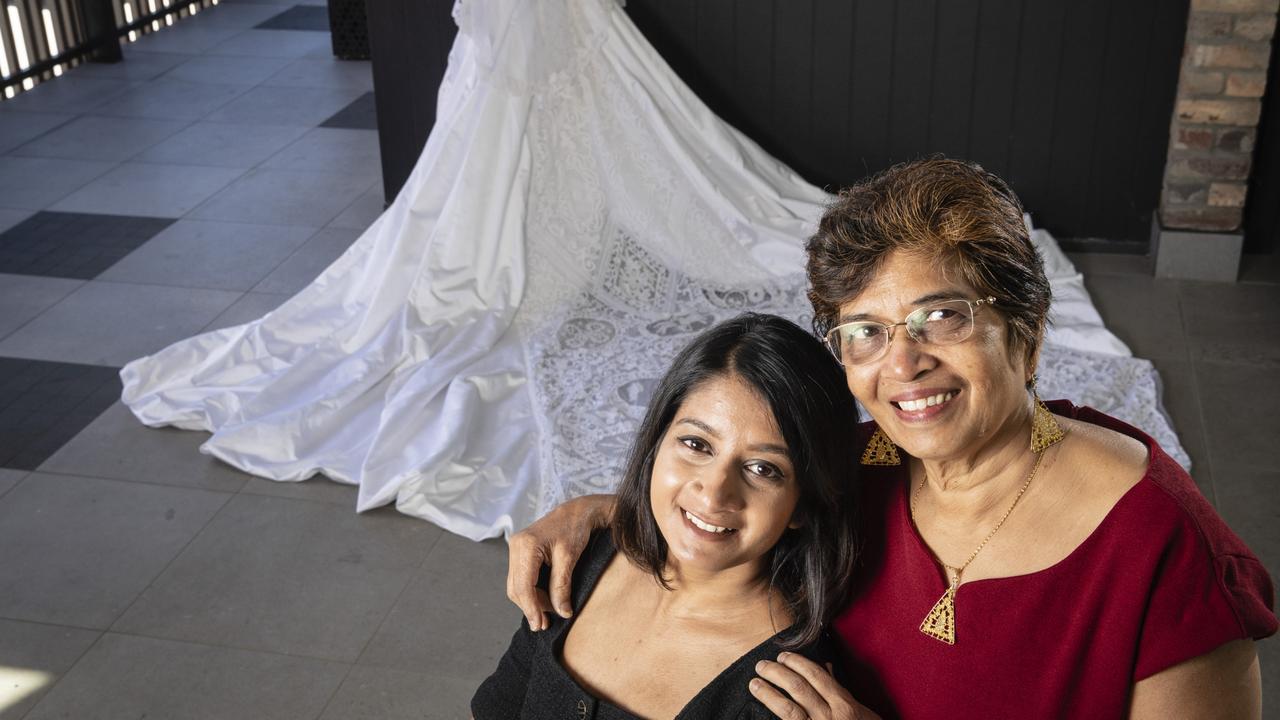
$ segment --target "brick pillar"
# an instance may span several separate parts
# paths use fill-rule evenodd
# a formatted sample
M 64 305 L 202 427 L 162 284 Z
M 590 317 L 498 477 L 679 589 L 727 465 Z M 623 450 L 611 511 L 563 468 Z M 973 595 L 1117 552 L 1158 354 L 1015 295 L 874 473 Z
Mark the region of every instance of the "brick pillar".
M 1180 74 L 1161 199 L 1157 245 L 1157 275 L 1234 281 L 1242 244 L 1241 225 L 1252 156 L 1280 0 L 1191 0 L 1186 42 Z

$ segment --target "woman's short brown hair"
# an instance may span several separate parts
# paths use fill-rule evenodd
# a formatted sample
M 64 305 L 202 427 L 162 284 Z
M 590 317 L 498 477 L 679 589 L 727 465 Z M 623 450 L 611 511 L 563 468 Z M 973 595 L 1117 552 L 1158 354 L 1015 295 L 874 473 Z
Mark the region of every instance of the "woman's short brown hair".
M 1051 293 L 1041 260 L 1029 238 L 1020 201 L 1004 181 L 974 163 L 940 157 L 933 157 L 894 166 L 841 192 L 822 216 L 818 230 L 807 243 L 807 269 L 815 332 L 822 338 L 836 324 L 841 306 L 861 294 L 885 258 L 896 250 L 918 255 L 925 261 L 942 261 L 944 267 L 957 273 L 982 296 L 995 296 L 996 306 L 1008 320 L 1011 350 L 1023 350 L 1029 363 L 1034 362 L 1047 321 Z

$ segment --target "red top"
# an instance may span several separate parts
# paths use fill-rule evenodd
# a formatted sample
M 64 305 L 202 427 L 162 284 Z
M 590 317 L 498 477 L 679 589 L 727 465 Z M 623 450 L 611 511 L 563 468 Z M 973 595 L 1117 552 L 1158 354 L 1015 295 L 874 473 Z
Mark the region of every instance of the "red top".
M 848 675 L 853 696 L 887 718 L 1125 718 L 1133 683 L 1236 639 L 1268 637 L 1277 630 L 1271 581 L 1261 563 L 1218 516 L 1187 474 L 1143 432 L 1090 408 L 1051 402 L 1054 413 L 1112 429 L 1142 441 L 1149 448 L 1149 467 L 1144 477 L 1117 502 L 1090 536 L 1066 558 L 1049 568 L 1022 576 L 979 580 L 961 585 L 956 594 L 956 643 L 953 647 L 919 632 L 919 625 L 948 586 L 944 575 L 909 518 L 906 467 L 863 467 L 865 528 L 863 562 L 853 600 L 834 625 L 849 653 Z

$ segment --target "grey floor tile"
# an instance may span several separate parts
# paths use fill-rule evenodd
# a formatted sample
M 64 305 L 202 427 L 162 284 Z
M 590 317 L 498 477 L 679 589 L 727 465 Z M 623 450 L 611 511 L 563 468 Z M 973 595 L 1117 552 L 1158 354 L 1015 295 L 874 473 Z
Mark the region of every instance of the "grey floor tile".
M 43 209 L 104 174 L 117 165 L 113 162 L 71 160 L 51 158 L 30 158 L 6 156 L 0 164 L 0 206 L 8 208 L 38 210 Z
M 36 211 L 32 210 L 23 210 L 4 208 L 0 208 L 0 234 L 24 221 L 34 215 Z
M 115 214 L 171 218 L 182 217 L 244 173 L 242 169 L 198 166 L 133 163 L 126 163 L 88 183 L 51 206 L 50 209 L 69 212 Z
M 478 543 L 447 533 L 439 542 L 359 660 L 358 665 L 385 667 L 474 683 L 473 687 L 492 672 L 519 624 L 520 612 L 506 599 L 505 588 L 507 548 L 505 542 L 494 540 Z
M 289 58 L 278 58 L 222 55 L 202 55 L 190 59 L 167 74 L 166 77 L 187 82 L 235 85 L 252 87 L 273 76 L 290 63 Z
M 367 190 L 373 179 L 370 175 L 347 174 L 337 169 L 330 172 L 284 170 L 257 168 L 247 173 L 196 209 L 190 216 L 202 219 L 320 227 L 330 222 L 339 212 Z
M 73 72 L 86 77 L 101 79 L 110 79 L 140 82 L 150 81 L 164 74 L 176 66 L 191 59 L 192 55 L 137 51 L 132 44 L 125 43 L 122 48 L 125 60 L 117 63 L 102 63 L 86 62 L 75 68 Z
M 250 28 L 282 13 L 281 9 L 261 5 L 229 4 L 221 3 L 216 6 L 207 8 L 195 17 L 188 20 L 192 25 L 199 27 L 212 27 L 236 29 L 242 30 Z
M 270 87 L 260 86 L 248 91 L 206 118 L 209 122 L 285 125 L 313 127 L 318 125 L 361 95 L 364 91 L 358 88 Z
M 1280 470 L 1272 469 L 1261 470 L 1224 462 L 1218 465 L 1217 481 L 1220 486 L 1218 507 L 1220 514 L 1263 562 L 1273 579 L 1280 578 Z
M 25 113 L 13 112 L 9 113 L 0 113 L 0 154 L 5 153 L 25 143 L 43 135 L 75 118 L 74 114 L 60 113 Z
M 115 402 L 120 395 L 121 387 L 118 369 L 114 367 L 0 357 L 0 467 L 21 470 L 34 470 Z
M 0 619 L 0 720 L 19 720 L 88 649 L 101 634 L 97 631 Z
M 200 54 L 236 35 L 240 30 L 234 28 L 197 26 L 193 23 L 179 24 L 142 37 L 131 46 L 138 52 L 146 52 L 195 55 Z
M 1186 360 L 1186 341 L 1181 322 L 1177 282 L 1147 277 L 1099 274 L 1085 276 L 1085 285 L 1107 327 L 1129 346 L 1135 356 L 1150 359 Z
M 371 61 L 341 60 L 334 58 L 305 57 L 297 60 L 270 76 L 263 84 L 270 86 L 328 87 L 353 88 L 366 92 L 372 91 L 373 87 Z
M 332 504 L 351 509 L 356 507 L 358 491 L 356 486 L 333 481 L 321 475 L 317 475 L 304 481 L 296 482 L 277 481 L 254 477 L 241 489 L 241 494 L 247 494 L 307 500 Z
M 108 628 L 226 502 L 229 495 L 193 489 L 34 473 L 0 502 L 0 617 L 102 629 Z
M 282 294 L 262 293 L 249 292 L 245 294 L 205 327 L 204 332 L 236 326 L 259 319 L 275 309 L 291 296 Z
M 300 6 L 295 5 L 256 26 L 262 29 L 269 29 L 301 31 L 329 31 L 329 21 L 327 9 L 323 8 Z
M 247 125 L 212 123 L 196 123 L 143 152 L 135 158 L 137 162 L 238 168 L 250 169 L 299 138 L 307 131 L 303 127 L 271 125 Z
M 295 58 L 304 56 L 317 51 L 330 49 L 331 41 L 328 33 L 279 30 L 266 30 L 250 29 L 231 37 L 210 50 L 208 54 L 256 57 L 278 57 Z
M 451 720 L 468 717 L 470 700 L 479 684 L 468 679 L 442 677 L 383 668 L 357 667 L 353 668 L 321 716 L 319 720 Z
M 339 228 L 327 228 L 319 232 L 254 288 L 254 292 L 294 295 L 312 282 L 320 273 L 341 256 L 360 235 L 362 231 Z
M 0 468 L 0 497 L 17 486 L 20 481 L 30 473 L 24 470 L 17 470 L 5 468 Z
M 317 228 L 309 227 L 189 220 L 180 220 L 161 232 L 98 276 L 99 280 L 199 288 L 248 291 L 315 234 Z
M 120 720 L 124 718 L 143 718 L 197 720 L 299 720 L 317 716 L 348 670 L 338 663 L 107 633 L 103 636 L 47 696 L 27 715 L 26 720 L 47 720 L 71 718 L 78 720 Z
M 1212 502 L 1216 502 L 1212 480 L 1212 473 L 1199 394 L 1199 387 L 1191 360 L 1156 360 L 1155 364 L 1159 375 L 1162 387 L 1161 403 L 1183 447 L 1192 459 L 1192 474 L 1203 494 Z
M 183 120 L 163 120 L 139 118 L 124 118 L 89 115 L 73 120 L 11 151 L 12 155 L 32 157 L 50 157 L 81 160 L 122 161 L 174 134 L 190 123 Z
M 330 223 L 328 227 L 352 229 L 362 231 L 369 227 L 384 211 L 385 202 L 380 182 L 374 190 L 360 196 Z
M 1276 439 L 1280 437 L 1280 415 L 1260 409 L 1258 405 L 1269 406 L 1280 396 L 1280 380 L 1273 367 L 1241 364 L 1229 364 L 1197 361 L 1195 367 L 1217 493 L 1220 499 L 1226 487 L 1222 475 L 1225 466 L 1262 470 L 1276 467 Z
M 327 127 L 357 129 L 378 130 L 375 98 L 373 92 L 367 92 L 355 100 L 342 110 L 325 120 L 320 127 Z
M 174 342 L 195 334 L 240 297 L 235 292 L 121 284 L 93 281 L 86 284 L 37 318 L 0 341 L 0 356 L 16 357 L 100 365 L 121 366 L 132 360 L 155 352 Z
M 16 274 L 86 280 L 92 279 L 173 223 L 170 219 L 117 215 L 66 213 L 41 211 L 0 235 L 0 271 Z
M 0 338 L 7 336 L 64 298 L 82 285 L 85 281 L 56 278 L 6 274 L 0 274 Z
M 112 628 L 116 631 L 350 662 L 355 660 L 443 531 L 430 524 L 386 509 L 358 515 L 349 509 L 322 503 L 241 494 L 236 496 Z
M 87 476 L 199 488 L 234 493 L 243 487 L 250 476 L 199 452 L 199 447 L 208 437 L 207 433 L 165 428 L 147 428 L 126 407 L 118 402 L 102 414 L 40 466 L 42 472 Z
M 196 121 L 203 118 L 218 109 L 227 105 L 248 90 L 250 86 L 230 84 L 212 84 L 205 82 L 190 82 L 165 76 L 148 82 L 121 95 L 116 99 L 97 108 L 94 114 L 131 118 L 145 118 Z
M 1183 320 L 1192 357 L 1200 361 L 1263 364 L 1277 370 L 1280 365 L 1280 285 L 1263 284 L 1182 282 L 1180 288 Z
M 382 174 L 377 130 L 367 130 L 327 128 L 315 128 L 264 162 L 263 167 L 278 169 L 331 172 L 336 168 L 352 174 L 376 177 Z
M 56 81 L 41 83 L 34 88 L 0 104 L 0 112 L 59 112 L 80 113 L 92 110 L 136 85 L 130 81 L 79 76 L 72 70 Z
M 1256 643 L 1261 665 L 1264 717 L 1271 717 L 1276 707 L 1280 706 L 1280 639 L 1274 636 Z

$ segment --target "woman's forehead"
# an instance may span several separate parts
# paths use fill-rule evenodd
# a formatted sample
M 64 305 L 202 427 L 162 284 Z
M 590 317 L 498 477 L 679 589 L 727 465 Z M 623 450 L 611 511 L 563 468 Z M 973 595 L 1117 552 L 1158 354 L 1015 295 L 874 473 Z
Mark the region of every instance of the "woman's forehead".
M 923 257 L 894 252 L 878 267 L 867 284 L 859 294 L 841 304 L 840 309 L 841 319 L 864 315 L 896 315 L 933 302 L 951 299 L 972 299 L 977 293 L 953 264 L 941 259 Z

